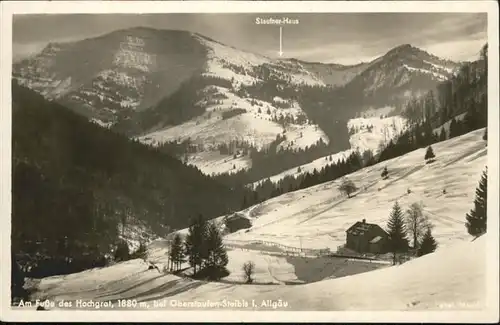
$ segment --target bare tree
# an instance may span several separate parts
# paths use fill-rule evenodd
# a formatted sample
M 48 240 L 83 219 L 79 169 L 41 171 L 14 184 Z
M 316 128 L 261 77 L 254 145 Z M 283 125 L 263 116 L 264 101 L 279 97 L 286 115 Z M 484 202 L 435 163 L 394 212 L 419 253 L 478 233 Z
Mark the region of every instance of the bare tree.
M 423 208 L 421 203 L 412 203 L 406 212 L 406 218 L 405 218 L 407 229 L 413 239 L 413 246 L 416 250 L 419 245 L 419 240 L 423 237 L 427 230 L 432 228 L 432 224 L 430 222 L 428 218 L 423 212 Z
M 345 178 L 340 185 L 338 189 L 342 192 L 346 194 L 349 198 L 352 196 L 349 196 L 357 190 L 357 188 L 354 183 L 354 182 L 346 178 Z
M 245 263 L 244 262 L 242 269 L 244 272 L 245 282 L 247 283 L 251 283 L 253 282 L 252 275 L 254 274 L 255 268 L 255 264 L 253 261 L 249 261 Z

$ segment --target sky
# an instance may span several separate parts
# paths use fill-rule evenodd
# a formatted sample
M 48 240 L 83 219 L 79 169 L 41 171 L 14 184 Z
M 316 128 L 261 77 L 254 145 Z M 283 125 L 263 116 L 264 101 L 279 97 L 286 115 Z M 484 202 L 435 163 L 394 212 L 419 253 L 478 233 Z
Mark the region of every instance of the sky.
M 102 35 L 115 30 L 139 26 L 150 27 L 161 29 L 180 29 L 199 33 L 228 45 L 272 57 L 278 57 L 280 43 L 279 27 L 275 25 L 261 25 L 255 24 L 256 17 L 267 18 L 271 17 L 280 18 L 286 17 L 300 20 L 298 25 L 283 25 L 282 38 L 283 57 L 291 57 L 307 61 L 352 64 L 369 61 L 384 54 L 392 48 L 402 44 L 410 44 L 443 58 L 458 61 L 475 59 L 481 47 L 487 40 L 487 13 L 325 13 L 229 14 L 176 14 L 85 14 L 15 15 L 13 21 L 13 51 L 14 59 L 18 59 L 39 51 L 50 42 L 64 42 Z

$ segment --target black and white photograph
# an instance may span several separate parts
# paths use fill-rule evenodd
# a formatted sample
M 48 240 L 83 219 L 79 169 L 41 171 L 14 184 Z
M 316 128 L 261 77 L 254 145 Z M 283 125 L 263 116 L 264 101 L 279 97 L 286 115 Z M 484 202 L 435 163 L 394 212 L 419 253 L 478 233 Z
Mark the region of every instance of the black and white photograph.
M 315 4 L 311 2 L 211 2 L 113 2 L 97 4 L 41 1 L 37 4 L 2 3 L 1 178 L 2 240 L 2 320 L 47 319 L 72 321 L 78 319 L 128 321 L 134 319 L 176 320 L 157 312 L 183 312 L 178 320 L 313 320 L 314 312 L 323 312 L 324 320 L 342 320 L 341 312 L 353 312 L 349 319 L 361 322 L 372 311 L 394 313 L 398 318 L 371 315 L 371 320 L 406 320 L 410 311 L 418 323 L 429 319 L 474 322 L 498 321 L 498 9 L 493 1 L 470 1 L 442 4 L 403 2 L 389 10 L 390 3 L 362 2 Z M 140 311 L 142 316 L 130 319 L 124 311 Z M 221 319 L 203 312 L 220 312 Z M 490 206 L 486 207 L 490 182 Z

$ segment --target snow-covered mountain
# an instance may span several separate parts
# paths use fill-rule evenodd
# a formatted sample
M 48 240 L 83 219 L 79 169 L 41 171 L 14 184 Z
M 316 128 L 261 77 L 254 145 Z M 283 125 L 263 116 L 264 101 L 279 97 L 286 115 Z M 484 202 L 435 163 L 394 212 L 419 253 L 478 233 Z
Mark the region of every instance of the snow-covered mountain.
M 350 104 L 367 109 L 373 107 L 382 107 L 386 105 L 402 105 L 412 96 L 424 95 L 428 90 L 432 89 L 440 82 L 448 79 L 459 69 L 460 64 L 452 61 L 441 59 L 409 44 L 404 44 L 388 51 L 385 55 L 371 62 L 368 67 L 351 80 L 344 88 L 342 94 Z M 359 97 L 351 96 L 356 93 Z
M 279 136 L 287 135 L 279 147 L 294 150 L 313 146 L 320 140 L 327 144 L 341 132 L 324 121 L 340 119 L 343 124 L 361 111 L 383 107 L 392 107 L 412 94 L 424 92 L 452 74 L 458 64 L 440 59 L 409 45 L 404 45 L 391 50 L 385 55 L 371 62 L 351 66 L 306 62 L 294 59 L 278 60 L 234 48 L 199 34 L 184 31 L 164 30 L 138 27 L 114 32 L 102 36 L 69 43 L 51 43 L 38 55 L 14 64 L 13 77 L 21 84 L 39 92 L 49 99 L 57 101 L 88 117 L 93 122 L 154 145 L 169 141 L 188 140 L 202 147 L 203 152 L 215 152 L 218 145 L 239 141 L 258 148 L 268 145 Z M 337 141 L 338 151 L 347 145 Z M 227 164 L 229 169 L 234 169 L 234 164 Z M 318 88 L 322 97 L 318 97 Z
M 161 99 L 175 91 L 183 81 L 188 78 L 205 64 L 206 50 L 200 43 L 195 41 L 190 33 L 182 31 L 172 31 L 164 32 L 147 28 L 135 28 L 113 32 L 103 36 L 70 43 L 50 44 L 38 55 L 14 65 L 13 76 L 23 85 L 42 93 L 48 98 L 58 100 L 83 113 L 106 122 L 112 121 L 129 111 L 140 110 L 155 104 Z

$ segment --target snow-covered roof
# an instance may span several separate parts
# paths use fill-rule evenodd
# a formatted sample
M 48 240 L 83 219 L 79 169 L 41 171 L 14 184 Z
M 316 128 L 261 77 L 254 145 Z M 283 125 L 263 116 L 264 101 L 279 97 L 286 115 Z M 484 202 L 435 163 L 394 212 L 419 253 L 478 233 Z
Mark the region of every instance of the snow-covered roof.
M 358 221 L 346 231 L 349 234 L 356 236 L 362 236 L 367 232 L 372 229 L 376 227 L 377 227 L 381 228 L 376 224 L 372 224 L 368 223 L 367 224 L 365 220 L 362 221 Z

